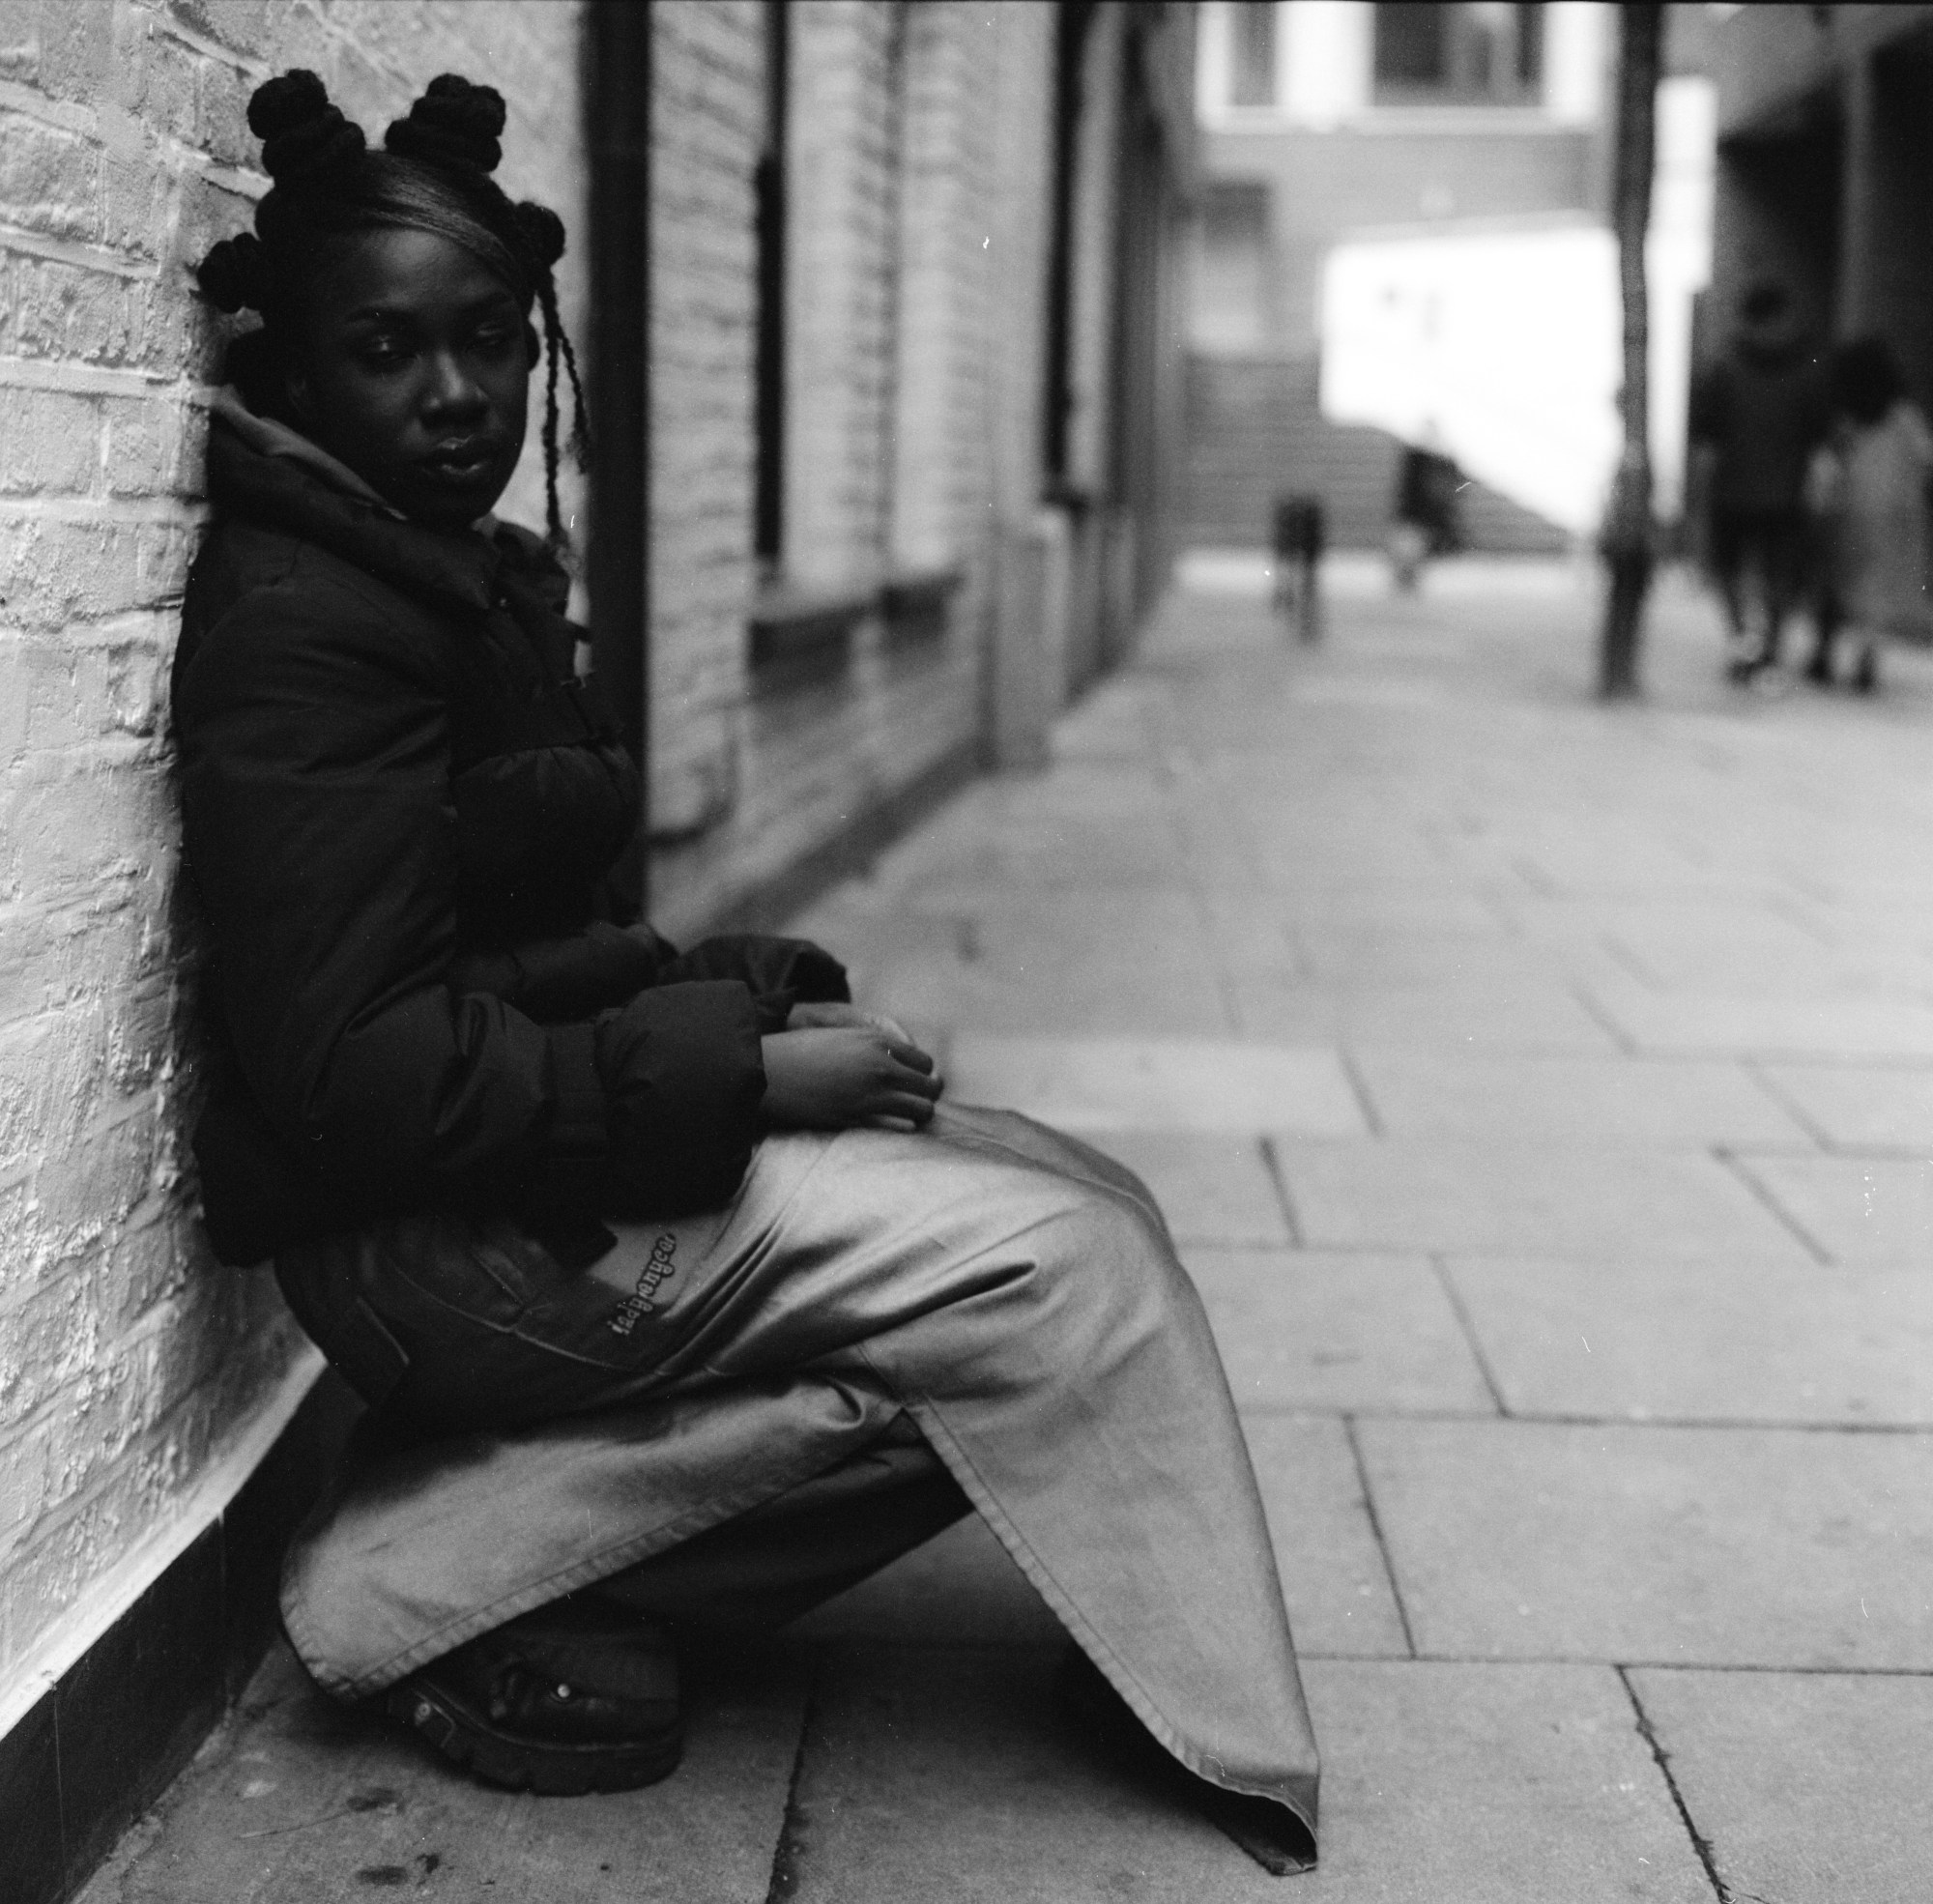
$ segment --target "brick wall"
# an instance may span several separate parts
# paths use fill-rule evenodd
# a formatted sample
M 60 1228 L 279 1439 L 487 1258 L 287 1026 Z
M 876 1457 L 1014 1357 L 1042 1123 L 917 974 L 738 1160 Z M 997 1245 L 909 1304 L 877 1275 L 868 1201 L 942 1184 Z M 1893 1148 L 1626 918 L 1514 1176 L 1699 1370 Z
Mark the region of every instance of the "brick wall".
M 752 166 L 763 122 L 764 37 L 760 7 L 662 0 L 658 9 L 653 201 L 657 359 L 653 365 L 652 913 L 674 936 L 697 929 L 976 742 L 994 559 L 996 448 L 1013 436 L 1014 492 L 1030 508 L 1038 478 L 1038 406 L 997 400 L 1038 353 L 1044 296 L 1035 245 L 1018 269 L 1006 245 L 1016 223 L 1044 218 L 1053 10 L 936 0 L 799 0 L 792 7 L 784 580 L 803 590 L 873 590 L 892 572 L 957 565 L 965 578 L 938 635 L 901 643 L 873 616 L 859 622 L 842 666 L 806 679 L 761 678 L 748 667 L 745 615 L 751 596 Z M 1022 153 L 1029 190 L 1003 200 L 997 159 Z
M 180 593 L 198 525 L 206 389 L 218 361 L 219 328 L 191 296 L 187 267 L 216 239 L 241 227 L 261 186 L 243 116 L 247 92 L 267 72 L 303 64 L 320 72 L 342 105 L 376 134 L 436 72 L 453 68 L 500 85 L 510 101 L 505 184 L 549 202 L 581 229 L 575 5 L 401 0 L 0 0 L 0 1714 L 30 1680 L 84 1640 L 103 1594 L 199 1506 L 195 1486 L 302 1375 L 302 1347 L 266 1278 L 222 1274 L 205 1257 L 183 1123 L 194 1087 L 187 1027 L 191 909 L 178 882 L 164 694 Z M 532 455 L 505 507 L 541 522 L 540 467 Z M 576 309 L 579 261 L 565 260 L 564 309 Z

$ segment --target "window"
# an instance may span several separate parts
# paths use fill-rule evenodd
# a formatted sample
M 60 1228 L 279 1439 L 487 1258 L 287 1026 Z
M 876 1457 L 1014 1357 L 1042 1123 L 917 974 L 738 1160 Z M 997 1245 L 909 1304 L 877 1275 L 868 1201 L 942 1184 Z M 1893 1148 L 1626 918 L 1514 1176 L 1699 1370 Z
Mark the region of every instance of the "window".
M 1381 104 L 1446 102 L 1504 104 L 1535 103 L 1541 88 L 1543 58 L 1543 7 L 1535 4 L 1508 4 L 1506 0 L 1465 0 L 1465 4 L 1418 4 L 1416 0 L 1400 0 L 1399 4 L 1377 4 L 1374 9 L 1374 71 L 1376 101 Z
M 1270 107 L 1276 103 L 1276 69 L 1277 24 L 1275 0 L 1236 0 L 1230 8 L 1230 105 L 1238 107 Z

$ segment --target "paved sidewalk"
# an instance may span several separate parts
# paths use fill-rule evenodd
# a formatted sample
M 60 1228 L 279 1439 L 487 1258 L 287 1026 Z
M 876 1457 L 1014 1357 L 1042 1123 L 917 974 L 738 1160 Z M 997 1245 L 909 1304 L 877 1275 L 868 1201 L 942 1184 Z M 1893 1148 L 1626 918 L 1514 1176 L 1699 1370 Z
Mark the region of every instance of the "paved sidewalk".
M 1559 568 L 1448 570 L 1406 602 L 1346 569 L 1324 647 L 1296 651 L 1272 627 L 1238 563 L 1197 567 L 1224 591 L 1177 596 L 1140 664 L 1076 710 L 1047 776 L 982 784 L 797 924 L 849 956 L 864 995 L 903 1014 L 943 1053 L 956 1096 L 1013 1102 L 1101 1137 L 1162 1193 L 1218 1325 L 1267 1497 L 1326 1763 L 1320 1871 L 1271 1881 L 1220 1835 L 1088 1751 L 1051 1699 L 1057 1633 L 991 1539 L 966 1524 L 761 1651 L 698 1662 L 690 1760 L 667 1785 L 620 1798 L 536 1802 L 484 1793 L 306 1692 L 285 1654 L 269 1660 L 246 1706 L 86 1894 L 89 1900 L 342 1900 L 384 1889 L 511 1900 L 1091 1901 L 1312 1904 L 1905 1903 L 1933 1888 L 1933 660 L 1895 655 L 1881 697 L 1739 698 L 1721 685 L 1710 610 L 1669 582 L 1654 615 L 1648 705 L 1606 711 L 1586 699 L 1594 592 Z

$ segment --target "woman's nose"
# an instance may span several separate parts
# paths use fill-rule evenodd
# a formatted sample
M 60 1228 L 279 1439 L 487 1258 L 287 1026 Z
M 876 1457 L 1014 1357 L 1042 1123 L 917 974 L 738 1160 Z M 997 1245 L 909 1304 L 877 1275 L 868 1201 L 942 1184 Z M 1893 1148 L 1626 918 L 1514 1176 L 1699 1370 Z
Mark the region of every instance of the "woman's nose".
M 462 414 L 487 407 L 487 395 L 459 356 L 450 352 L 439 352 L 430 357 L 424 408 L 438 415 Z

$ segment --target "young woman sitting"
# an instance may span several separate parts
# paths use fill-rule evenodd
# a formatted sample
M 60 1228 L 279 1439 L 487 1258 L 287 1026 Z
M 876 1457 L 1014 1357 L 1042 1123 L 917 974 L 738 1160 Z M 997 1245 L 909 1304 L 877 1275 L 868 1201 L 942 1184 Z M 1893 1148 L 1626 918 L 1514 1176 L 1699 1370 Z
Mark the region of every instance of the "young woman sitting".
M 674 1645 L 679 1631 L 776 1624 L 838 1592 L 971 1510 L 983 1515 L 1078 1643 L 1090 1695 L 1135 1716 L 1253 1847 L 1279 1865 L 1313 1855 L 1316 1764 L 1261 1504 L 1204 1314 L 1147 1190 L 1107 1157 L 1013 1113 L 939 1106 L 935 1064 L 897 1025 L 854 1008 L 836 960 L 795 939 L 715 938 L 681 953 L 621 912 L 606 882 L 637 822 L 639 782 L 592 685 L 574 677 L 556 495 L 559 364 L 577 383 L 552 283 L 563 226 L 492 182 L 505 112 L 496 93 L 446 75 L 370 151 L 309 72 L 268 81 L 248 106 L 273 184 L 248 233 L 216 245 L 199 273 L 209 299 L 263 320 L 235 340 L 209 444 L 210 531 L 191 576 L 174 681 L 187 858 L 209 923 L 209 1100 L 196 1136 L 209 1234 L 226 1263 L 272 1261 L 293 1313 L 370 1406 L 347 1460 L 288 1558 L 282 1606 L 292 1642 L 323 1688 L 373 1704 L 487 1779 L 552 1792 L 639 1785 L 671 1770 L 681 1742 Z M 524 447 L 528 382 L 543 360 L 550 543 L 491 517 Z

